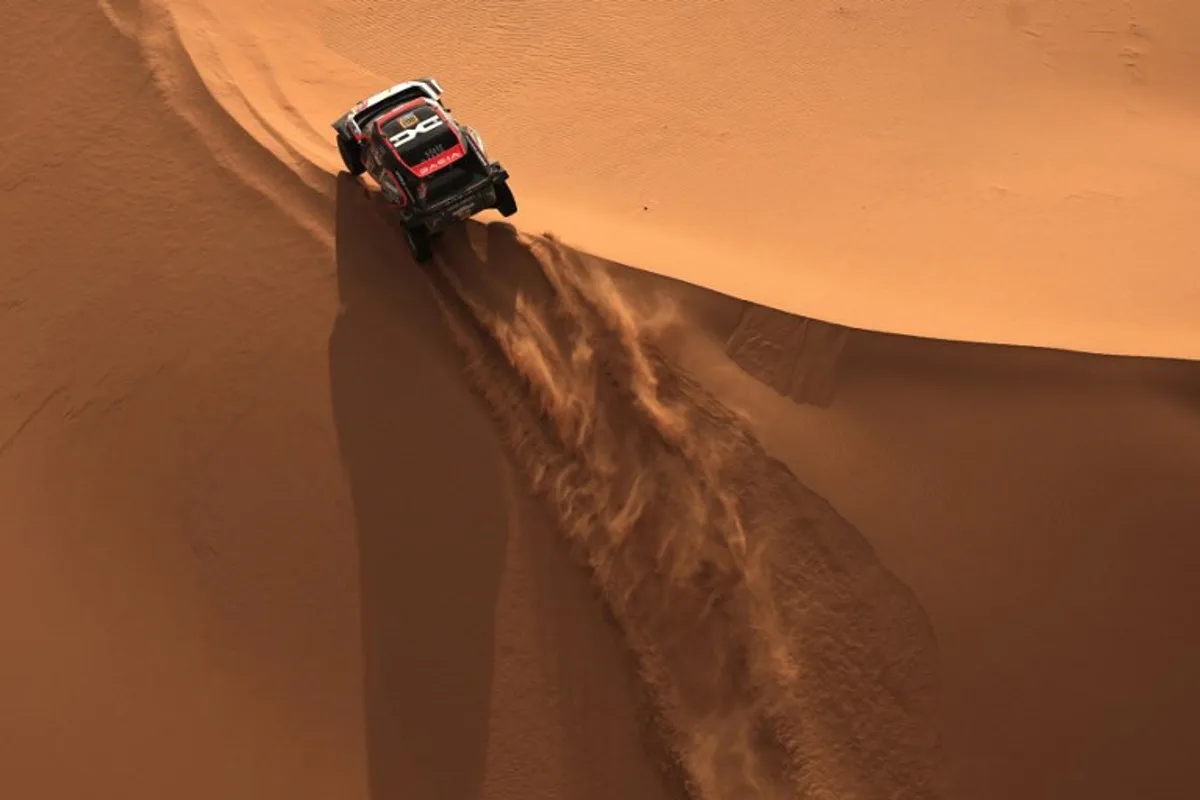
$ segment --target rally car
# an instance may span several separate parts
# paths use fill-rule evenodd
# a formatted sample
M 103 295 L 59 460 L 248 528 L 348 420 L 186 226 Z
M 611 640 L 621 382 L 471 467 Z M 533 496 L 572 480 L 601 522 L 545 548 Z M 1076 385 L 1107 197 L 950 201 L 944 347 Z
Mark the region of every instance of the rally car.
M 508 183 L 509 173 L 496 161 L 489 160 L 482 138 L 473 128 L 457 122 L 441 100 L 442 88 L 434 78 L 425 77 L 394 85 L 359 102 L 332 123 L 342 161 L 350 175 L 370 174 L 379 186 L 383 198 L 400 213 L 409 247 L 416 261 L 425 262 L 432 258 L 432 239 L 453 224 L 493 207 L 506 217 L 516 214 L 518 204 Z

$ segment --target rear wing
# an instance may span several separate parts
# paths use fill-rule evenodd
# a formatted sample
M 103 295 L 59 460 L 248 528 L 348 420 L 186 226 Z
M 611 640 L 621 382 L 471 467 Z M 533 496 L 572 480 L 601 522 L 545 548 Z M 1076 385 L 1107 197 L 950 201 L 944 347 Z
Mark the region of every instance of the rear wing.
M 423 77 L 419 79 L 398 83 L 361 101 L 333 122 L 332 126 L 337 131 L 357 137 L 371 120 L 398 106 L 419 98 L 426 98 L 439 103 L 443 91 L 439 83 L 433 77 Z

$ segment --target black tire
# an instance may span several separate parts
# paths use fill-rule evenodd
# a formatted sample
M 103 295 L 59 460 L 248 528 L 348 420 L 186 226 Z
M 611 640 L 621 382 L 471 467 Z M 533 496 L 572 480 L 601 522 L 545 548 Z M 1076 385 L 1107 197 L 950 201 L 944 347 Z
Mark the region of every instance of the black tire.
M 433 258 L 432 238 L 429 232 L 424 226 L 405 226 L 405 237 L 414 261 L 418 263 L 426 263 Z
M 516 213 L 518 209 L 517 203 L 514 195 L 506 181 L 496 184 L 496 202 L 495 207 L 503 217 L 509 217 Z
M 341 134 L 337 134 L 337 141 L 338 149 L 346 169 L 351 175 L 356 176 L 362 174 L 365 170 L 365 166 L 362 161 L 361 153 L 357 144 L 354 140 Z

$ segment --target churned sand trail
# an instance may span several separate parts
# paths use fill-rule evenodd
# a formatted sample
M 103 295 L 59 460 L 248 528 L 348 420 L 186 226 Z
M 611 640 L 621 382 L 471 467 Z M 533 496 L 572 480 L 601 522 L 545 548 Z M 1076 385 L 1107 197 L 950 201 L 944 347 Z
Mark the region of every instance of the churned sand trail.
M 480 263 L 463 252 L 439 278 L 453 291 L 445 305 L 457 338 L 468 351 L 473 379 L 495 409 L 534 485 L 557 511 L 559 525 L 589 567 L 633 650 L 670 748 L 695 797 L 934 797 L 938 794 L 938 741 L 932 723 L 936 677 L 934 643 L 922 612 L 905 589 L 883 570 L 863 538 L 765 452 L 744 424 L 662 356 L 654 343 L 655 329 L 633 313 L 602 268 L 550 240 L 534 244 L 532 258 L 495 228 L 487 244 L 502 251 Z

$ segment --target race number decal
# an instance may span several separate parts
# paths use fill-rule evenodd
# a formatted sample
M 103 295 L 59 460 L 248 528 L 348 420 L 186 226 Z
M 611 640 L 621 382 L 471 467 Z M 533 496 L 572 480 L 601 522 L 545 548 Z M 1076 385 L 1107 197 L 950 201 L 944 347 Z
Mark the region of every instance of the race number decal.
M 419 123 L 415 126 L 399 132 L 389 137 L 389 140 L 394 147 L 399 148 L 411 141 L 420 135 L 427 133 L 445 124 L 440 115 L 435 115 Z

